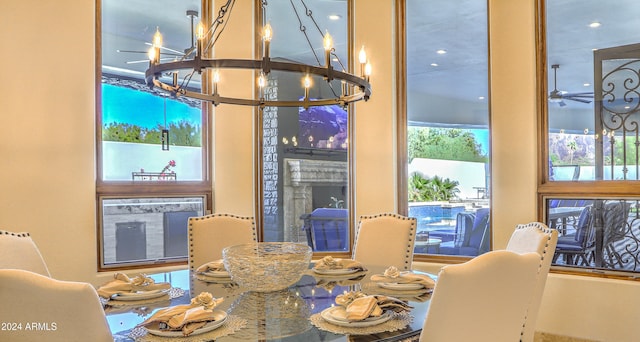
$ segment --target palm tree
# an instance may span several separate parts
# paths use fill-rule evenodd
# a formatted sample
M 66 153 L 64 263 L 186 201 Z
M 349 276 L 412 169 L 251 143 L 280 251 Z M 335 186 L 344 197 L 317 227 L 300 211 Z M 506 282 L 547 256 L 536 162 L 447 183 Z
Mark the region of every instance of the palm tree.
M 411 174 L 409 181 L 409 194 L 408 192 L 409 201 L 415 202 L 434 201 L 448 201 L 457 196 L 460 191 L 458 188 L 460 182 L 451 180 L 448 178 L 444 179 L 438 176 L 435 176 L 431 178 L 425 177 L 421 174 L 417 172 Z

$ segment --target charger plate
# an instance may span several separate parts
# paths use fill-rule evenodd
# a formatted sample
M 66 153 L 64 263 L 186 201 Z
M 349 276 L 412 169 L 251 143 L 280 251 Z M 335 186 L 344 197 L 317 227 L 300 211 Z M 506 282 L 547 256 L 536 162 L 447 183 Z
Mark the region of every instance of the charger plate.
M 150 290 L 152 291 L 132 292 L 129 293 L 125 292 L 112 295 L 111 299 L 121 301 L 134 301 L 150 299 L 157 298 L 165 295 L 168 293 L 167 290 Z
M 415 283 L 402 283 L 382 282 L 378 282 L 377 285 L 382 288 L 393 290 L 412 290 L 425 289 L 424 285 Z
M 360 321 L 350 321 L 343 317 L 347 316 L 346 315 L 345 308 L 341 306 L 336 306 L 325 309 L 321 313 L 321 317 L 328 322 L 339 326 L 348 327 L 367 327 L 376 325 L 381 324 L 387 321 L 393 317 L 393 311 L 385 310 L 382 315 L 374 317 L 370 317 Z
M 200 273 L 199 274 L 210 277 L 219 278 L 230 278 L 230 275 L 228 271 L 209 271 Z
M 314 272 L 318 274 L 325 275 L 343 275 L 352 274 L 360 271 L 362 270 L 356 269 L 315 269 L 314 267 L 313 272 Z
M 197 335 L 209 332 L 219 327 L 226 322 L 228 316 L 226 312 L 221 310 L 214 310 L 213 313 L 216 318 L 213 322 L 212 320 L 202 327 L 193 331 L 189 336 Z M 182 331 L 172 331 L 149 328 L 146 328 L 149 334 L 166 337 L 185 337 Z

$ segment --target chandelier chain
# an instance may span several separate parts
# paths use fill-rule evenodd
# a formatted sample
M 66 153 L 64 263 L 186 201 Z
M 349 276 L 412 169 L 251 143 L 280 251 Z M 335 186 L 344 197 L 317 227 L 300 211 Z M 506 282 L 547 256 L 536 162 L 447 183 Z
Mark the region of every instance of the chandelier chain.
M 230 19 L 232 10 L 235 4 L 235 0 L 228 0 L 225 4 L 220 7 L 218 14 L 215 20 L 211 24 L 207 34 L 214 39 L 210 39 L 207 45 L 204 50 L 207 51 L 213 47 L 224 30 L 226 26 Z M 226 15 L 226 20 L 224 19 Z M 219 32 L 215 33 L 219 30 Z M 222 27 L 219 26 L 222 25 Z
M 306 39 L 311 51 L 317 62 L 320 67 L 322 64 L 315 50 L 307 32 L 306 26 L 302 22 L 301 18 L 295 5 L 292 0 L 290 0 L 291 5 L 299 23 L 299 29 L 304 35 Z M 324 38 L 324 35 L 313 15 L 312 9 L 309 9 L 304 0 L 300 0 L 300 1 L 304 7 L 306 16 L 309 17 L 317 29 L 322 38 Z M 331 91 L 334 96 L 339 96 L 331 83 L 328 83 L 329 87 Z M 331 49 L 333 55 L 339 60 L 333 51 L 335 51 L 335 47 Z M 341 62 L 342 70 L 344 70 L 344 67 Z
M 290 3 L 294 12 L 299 23 L 299 29 L 303 34 L 304 35 L 311 50 L 318 64 L 318 65 L 322 65 L 319 58 L 316 53 L 311 42 L 309 37 L 307 33 L 306 27 L 302 22 L 301 18 L 298 13 L 297 9 L 292 0 L 290 0 Z

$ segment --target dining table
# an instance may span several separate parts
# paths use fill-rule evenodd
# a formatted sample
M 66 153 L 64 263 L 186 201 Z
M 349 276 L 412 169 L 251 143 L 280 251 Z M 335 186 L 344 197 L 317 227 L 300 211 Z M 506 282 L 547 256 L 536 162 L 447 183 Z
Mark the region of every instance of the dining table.
M 242 321 L 242 326 L 226 336 L 216 336 L 215 341 L 225 342 L 232 341 L 303 341 L 307 342 L 324 341 L 408 341 L 417 340 L 422 328 L 431 296 L 431 289 L 422 292 L 397 290 L 382 287 L 370 279 L 372 275 L 383 275 L 388 266 L 374 265 L 364 265 L 367 270 L 339 276 L 315 274 L 312 262 L 309 268 L 295 284 L 283 290 L 268 292 L 258 292 L 238 285 L 229 278 L 216 281 L 203 281 L 188 269 L 144 275 L 159 283 L 170 283 L 169 296 L 161 297 L 157 301 L 151 300 L 119 302 L 108 300 L 103 301 L 107 320 L 115 341 L 158 341 L 165 340 L 188 341 L 208 341 L 200 335 L 186 337 L 158 339 L 145 333 L 144 328 L 137 326 L 160 309 L 188 303 L 200 293 L 208 292 L 215 298 L 223 298 L 223 302 L 216 306 L 216 310 L 223 310 L 230 316 Z M 373 328 L 352 328 L 330 325 L 320 317 L 324 310 L 336 306 L 336 297 L 356 290 L 367 295 L 384 295 L 394 297 L 408 304 L 412 308 L 402 316 L 403 321 L 391 327 L 390 331 L 380 331 Z M 417 271 L 410 272 L 426 275 L 436 281 L 435 275 Z

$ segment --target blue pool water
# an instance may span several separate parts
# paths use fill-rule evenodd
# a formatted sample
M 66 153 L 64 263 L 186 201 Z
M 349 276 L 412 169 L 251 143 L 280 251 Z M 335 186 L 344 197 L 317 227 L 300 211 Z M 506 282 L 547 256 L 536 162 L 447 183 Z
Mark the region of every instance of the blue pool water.
M 454 220 L 459 212 L 463 212 L 465 209 L 464 205 L 456 206 L 449 206 L 451 205 L 444 206 L 440 204 L 426 204 L 422 205 L 414 205 L 409 207 L 409 216 L 417 218 L 419 228 L 421 225 L 439 222 L 443 220 Z
M 455 221 L 458 213 L 465 211 L 465 205 L 423 204 L 411 205 L 409 208 L 409 217 L 415 217 L 417 220 L 417 233 L 428 231 L 431 237 L 436 237 L 442 239 L 443 242 L 452 240 L 455 229 Z

